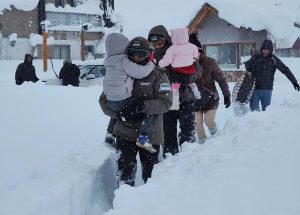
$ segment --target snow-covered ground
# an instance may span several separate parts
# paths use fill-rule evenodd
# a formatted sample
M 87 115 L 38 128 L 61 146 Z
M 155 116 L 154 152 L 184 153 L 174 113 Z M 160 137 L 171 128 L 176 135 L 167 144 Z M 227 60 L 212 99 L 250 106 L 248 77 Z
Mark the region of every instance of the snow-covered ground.
M 14 82 L 15 69 L 21 61 L 0 61 L 0 175 L 0 215 L 56 215 L 98 215 L 108 211 L 106 214 L 139 214 L 150 215 L 157 214 L 190 215 L 195 214 L 218 215 L 222 214 L 295 215 L 300 214 L 300 147 L 298 134 L 300 125 L 298 118 L 300 114 L 300 95 L 286 78 L 277 71 L 271 106 L 266 112 L 247 113 L 244 117 L 234 117 L 232 107 L 225 109 L 222 101 L 216 118 L 221 135 L 209 139 L 204 145 L 195 144 L 184 144 L 182 151 L 174 157 L 170 156 L 155 167 L 152 177 L 146 185 L 142 185 L 139 174 L 137 179 L 139 186 L 134 188 L 124 185 L 114 192 L 116 185 L 114 177 L 114 153 L 102 144 L 109 118 L 102 113 L 98 104 L 98 98 L 102 90 L 102 86 L 84 87 L 45 86 L 43 82 L 27 83 L 17 87 Z M 300 58 L 283 58 L 283 60 L 300 80 Z M 34 60 L 38 78 L 43 79 L 55 77 L 50 68 L 48 72 L 42 72 L 42 60 Z M 63 61 L 54 61 L 55 71 L 59 71 Z M 234 84 L 230 84 L 231 90 Z
M 79 88 L 47 85 L 41 82 L 27 83 L 16 87 L 14 79 L 15 70 L 20 61 L 0 61 L 0 215 L 98 215 L 107 212 L 106 215 L 128 215 L 136 214 L 151 215 L 155 214 L 190 215 L 300 215 L 300 151 L 299 136 L 300 94 L 294 90 L 290 82 L 278 71 L 276 75 L 272 100 L 272 104 L 266 112 L 247 113 L 244 117 L 234 117 L 232 107 L 225 109 L 221 99 L 220 108 L 217 113 L 217 122 L 220 132 L 218 136 L 209 139 L 204 145 L 195 144 L 184 144 L 181 152 L 174 157 L 170 156 L 155 166 L 153 176 L 146 185 L 142 185 L 139 173 L 136 180 L 139 186 L 134 188 L 124 185 L 116 190 L 114 159 L 114 152 L 104 146 L 103 142 L 109 118 L 102 113 L 98 104 L 98 98 L 102 90 L 102 86 L 84 87 Z M 226 1 L 208 0 L 210 4 L 218 9 L 220 17 L 225 19 L 237 26 L 251 27 L 255 30 L 266 28 L 270 30 L 275 38 L 286 44 L 295 36 L 299 36 L 299 30 L 293 27 L 293 22 L 299 19 L 299 0 L 284 1 L 266 0 L 241 1 L 231 0 Z M 155 25 L 164 24 L 168 29 L 186 26 L 200 8 L 204 1 L 190 0 L 185 5 L 180 1 L 155 0 L 151 1 L 129 0 L 131 1 L 115 1 L 115 9 L 124 27 L 124 33 L 131 38 L 138 35 L 147 36 L 149 29 Z M 0 2 L 0 11 L 14 4 L 18 9 L 30 10 L 37 5 L 38 0 L 5 0 Z M 300 58 L 282 58 L 299 80 L 300 80 Z M 50 65 L 48 72 L 42 72 L 42 60 L 34 60 L 38 77 L 42 80 L 55 77 Z M 55 60 L 54 65 L 56 73 L 62 67 L 62 60 Z M 243 12 L 233 13 L 232 9 Z

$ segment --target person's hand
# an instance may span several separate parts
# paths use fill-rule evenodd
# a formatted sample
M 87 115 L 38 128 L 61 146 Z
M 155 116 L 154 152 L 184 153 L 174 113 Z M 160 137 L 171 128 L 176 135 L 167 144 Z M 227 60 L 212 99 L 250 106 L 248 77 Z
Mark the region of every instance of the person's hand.
M 229 96 L 225 96 L 224 98 L 224 102 L 225 108 L 226 108 L 230 107 L 231 103 L 230 97 Z
M 103 100 L 105 104 L 106 102 L 107 104 L 107 98 L 103 92 L 100 96 L 100 99 L 98 100 Z
M 123 121 L 137 121 L 141 120 L 145 118 L 146 114 L 143 113 L 144 106 L 144 102 L 143 101 L 135 100 L 134 101 L 130 101 L 118 114 L 118 117 Z
M 299 91 L 300 89 L 300 87 L 298 83 L 296 82 L 294 82 L 292 83 L 295 89 L 295 90 Z

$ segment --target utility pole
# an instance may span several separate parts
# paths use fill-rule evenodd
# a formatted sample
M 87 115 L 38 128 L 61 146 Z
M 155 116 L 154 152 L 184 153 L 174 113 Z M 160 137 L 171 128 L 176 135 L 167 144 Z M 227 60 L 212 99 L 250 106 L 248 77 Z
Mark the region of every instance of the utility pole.
M 85 49 L 85 33 L 87 29 L 87 25 L 84 25 L 83 27 L 82 25 L 80 37 L 81 44 L 80 48 L 81 46 L 80 52 L 81 50 L 81 61 L 85 61 L 85 54 L 86 56 Z
M 47 37 L 46 26 L 44 22 L 41 22 L 42 34 L 43 42 L 42 46 L 43 50 L 43 70 L 45 73 L 48 69 L 48 57 L 47 42 Z

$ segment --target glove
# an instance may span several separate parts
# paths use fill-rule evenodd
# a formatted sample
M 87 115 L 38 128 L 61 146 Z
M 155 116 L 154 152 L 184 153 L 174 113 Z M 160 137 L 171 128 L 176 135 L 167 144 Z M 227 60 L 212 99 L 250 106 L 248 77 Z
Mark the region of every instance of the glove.
M 225 96 L 224 98 L 224 102 L 225 108 L 226 108 L 230 107 L 231 103 L 230 97 L 229 96 Z
M 299 84 L 296 82 L 294 82 L 292 83 L 295 89 L 295 90 L 299 91 L 300 89 Z
M 130 101 L 120 112 L 119 110 L 118 116 L 121 120 L 122 121 L 132 122 L 133 121 L 139 121 L 145 118 L 147 114 L 143 113 L 144 106 L 144 102 L 142 101 L 136 100 L 132 100 L 134 101 Z

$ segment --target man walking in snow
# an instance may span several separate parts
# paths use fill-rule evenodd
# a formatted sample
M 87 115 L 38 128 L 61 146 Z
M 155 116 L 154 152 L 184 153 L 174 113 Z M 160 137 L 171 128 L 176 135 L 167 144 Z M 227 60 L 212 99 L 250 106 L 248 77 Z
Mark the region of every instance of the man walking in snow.
M 245 62 L 245 67 L 247 71 L 252 72 L 256 79 L 255 89 L 251 98 L 250 103 L 250 107 L 251 111 L 260 111 L 259 102 L 260 102 L 262 107 L 262 111 L 265 111 L 267 106 L 271 105 L 271 101 L 273 86 L 274 78 L 276 69 L 283 73 L 291 82 L 296 90 L 299 91 L 299 85 L 296 79 L 293 74 L 290 70 L 278 57 L 273 54 L 273 46 L 272 41 L 266 39 L 263 42 L 260 49 L 260 52 L 252 56 L 249 60 Z
M 35 83 L 36 82 L 39 80 L 36 75 L 35 71 L 35 67 L 32 65 L 33 59 L 32 55 L 28 54 L 25 54 L 24 62 L 18 65 L 15 75 L 15 77 L 16 85 L 20 85 L 24 83 L 25 81 L 29 82 L 30 81 Z

